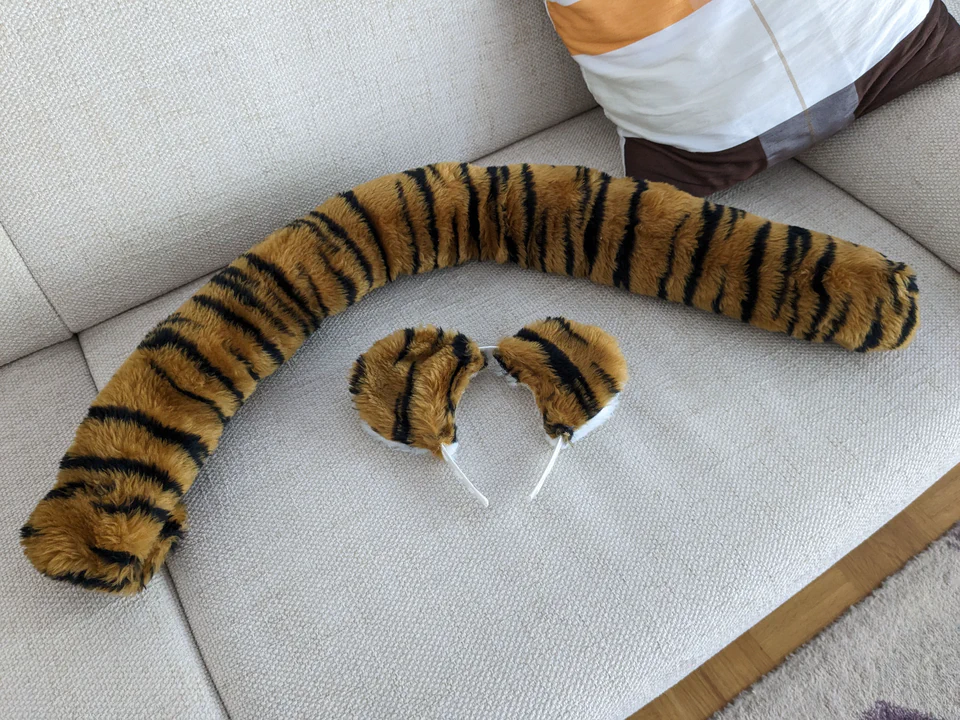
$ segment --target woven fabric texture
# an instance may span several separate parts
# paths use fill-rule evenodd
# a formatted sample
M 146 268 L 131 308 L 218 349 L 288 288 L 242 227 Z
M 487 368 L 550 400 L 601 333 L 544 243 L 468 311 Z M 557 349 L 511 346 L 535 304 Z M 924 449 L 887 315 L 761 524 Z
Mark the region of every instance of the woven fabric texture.
M 228 263 L 272 229 L 297 216 L 333 192 L 383 174 L 436 161 L 477 157 L 586 110 L 595 105 L 576 67 L 553 32 L 542 3 L 483 0 L 467 4 L 436 0 L 384 3 L 362 1 L 257 3 L 234 0 L 212 3 L 103 4 L 86 2 L 26 3 L 2 0 L 0 36 L 0 220 L 48 297 L 73 332 L 82 329 Z
M 960 271 L 960 204 L 957 199 L 960 176 L 960 145 L 957 141 L 957 119 L 960 115 L 960 74 L 933 81 L 863 117 L 852 127 L 807 151 L 799 159 L 806 165 L 847 191 L 923 244 L 947 263 Z M 960 0 L 943 0 L 954 17 L 960 17 Z
M 70 332 L 47 301 L 19 254 L 0 227 L 0 366 L 42 348 L 70 338 Z
M 132 599 L 111 598 L 43 578 L 30 566 L 16 542 L 17 532 L 37 500 L 50 488 L 50 477 L 96 391 L 79 346 L 74 338 L 0 368 L 0 459 L 0 483 L 4 499 L 0 506 L 0 713 L 5 720 L 173 718 L 226 718 L 191 635 L 166 571 L 160 573 L 148 593 Z
M 923 328 L 905 352 L 865 356 L 803 343 L 681 306 L 573 280 L 483 263 L 401 280 L 326 323 L 293 359 L 263 385 L 229 426 L 216 453 L 187 497 L 193 528 L 169 566 L 209 669 L 232 717 L 445 718 L 559 717 L 616 719 L 636 710 L 730 642 L 879 527 L 960 460 L 960 367 L 953 361 L 960 338 L 960 279 L 954 271 L 880 217 L 792 160 L 724 197 L 741 207 L 864 242 L 913 265 L 921 279 Z M 618 338 L 633 376 L 610 423 L 563 455 L 535 504 L 525 498 L 550 452 L 532 397 L 484 371 L 471 382 L 458 409 L 461 464 L 492 503 L 485 511 L 466 495 L 441 461 L 392 451 L 362 432 L 346 386 L 354 357 L 392 330 L 422 322 L 458 329 L 487 345 L 534 319 L 557 314 L 600 326 Z M 616 133 L 605 119 L 593 113 L 481 161 L 575 162 L 608 167 L 615 155 Z M 101 387 L 147 329 L 193 292 L 187 287 L 80 334 L 97 383 Z

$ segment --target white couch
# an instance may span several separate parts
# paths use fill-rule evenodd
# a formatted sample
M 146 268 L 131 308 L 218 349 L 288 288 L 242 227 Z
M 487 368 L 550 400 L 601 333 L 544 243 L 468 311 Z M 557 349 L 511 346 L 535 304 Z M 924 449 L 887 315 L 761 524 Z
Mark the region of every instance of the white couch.
M 108 597 L 53 583 L 35 572 L 18 549 L 16 531 L 54 480 L 56 465 L 92 399 L 149 327 L 180 304 L 212 271 L 327 196 L 378 175 L 439 160 L 584 164 L 621 173 L 617 134 L 592 99 L 537 0 L 364 2 L 26 3 L 0 3 L 0 457 L 0 718 L 388 718 L 625 717 L 682 678 L 849 551 L 960 461 L 960 170 L 960 76 L 932 83 L 862 120 L 839 136 L 717 198 L 723 202 L 870 245 L 913 266 L 920 279 L 922 328 L 906 351 L 865 356 L 792 340 L 684 307 L 568 279 L 483 264 L 401 280 L 329 322 L 243 408 L 187 499 L 192 529 L 163 572 L 134 600 Z M 360 432 L 344 380 L 353 358 L 384 333 L 419 322 L 436 322 L 489 344 L 533 319 L 558 314 L 601 325 L 621 339 L 633 376 L 613 423 L 563 457 L 536 504 L 524 497 L 548 453 L 532 401 L 484 373 L 474 381 L 458 414 L 464 462 L 493 503 L 486 512 L 471 504 L 440 463 L 383 449 Z

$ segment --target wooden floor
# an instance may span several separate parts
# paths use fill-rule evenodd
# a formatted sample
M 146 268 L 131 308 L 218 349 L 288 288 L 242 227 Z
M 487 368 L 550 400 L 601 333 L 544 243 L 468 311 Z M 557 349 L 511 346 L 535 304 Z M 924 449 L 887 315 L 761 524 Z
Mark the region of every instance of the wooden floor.
M 675 686 L 631 716 L 630 720 L 703 720 L 728 704 L 743 690 L 781 663 L 786 656 L 817 634 L 850 607 L 868 595 L 889 576 L 960 520 L 960 464 L 898 515 L 801 591 Z

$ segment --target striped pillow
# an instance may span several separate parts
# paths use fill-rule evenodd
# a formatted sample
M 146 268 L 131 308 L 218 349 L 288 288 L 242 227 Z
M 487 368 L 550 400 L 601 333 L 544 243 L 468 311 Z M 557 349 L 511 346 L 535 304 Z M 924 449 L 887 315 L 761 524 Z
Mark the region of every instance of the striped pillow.
M 731 186 L 837 132 L 858 117 L 922 83 L 960 69 L 960 28 L 940 0 L 545 0 L 556 31 L 580 66 L 591 92 L 620 130 L 627 175 L 668 182 L 700 196 Z

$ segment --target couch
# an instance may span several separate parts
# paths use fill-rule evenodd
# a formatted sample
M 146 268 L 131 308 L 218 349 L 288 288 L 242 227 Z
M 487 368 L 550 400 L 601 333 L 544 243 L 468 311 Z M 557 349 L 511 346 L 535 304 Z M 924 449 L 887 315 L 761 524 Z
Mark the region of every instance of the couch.
M 861 542 L 960 461 L 960 215 L 959 76 L 930 83 L 856 123 L 846 131 L 714 198 L 769 217 L 833 233 L 911 264 L 920 278 L 922 327 L 913 345 L 901 352 L 861 355 L 793 340 L 678 305 L 572 280 L 483 263 L 399 281 L 323 325 L 294 358 L 266 382 L 233 422 L 187 499 L 192 527 L 153 584 L 135 598 L 110 597 L 51 582 L 34 571 L 18 548 L 17 529 L 54 480 L 57 464 L 90 402 L 147 330 L 247 247 L 335 192 L 379 175 L 440 160 L 582 164 L 622 175 L 618 135 L 595 103 L 536 0 L 365 2 L 57 3 L 5 3 L 0 20 L 0 309 L 0 716 L 7 718 L 614 718 L 627 716 L 684 677 Z M 536 318 L 560 314 L 603 327 L 620 339 L 633 375 L 612 424 L 564 455 L 535 504 L 525 497 L 548 455 L 532 400 L 485 373 L 475 378 L 460 409 L 461 461 L 493 503 L 487 511 L 471 503 L 440 462 L 391 452 L 360 432 L 345 382 L 352 360 L 378 338 L 403 326 L 432 321 L 490 344 Z

